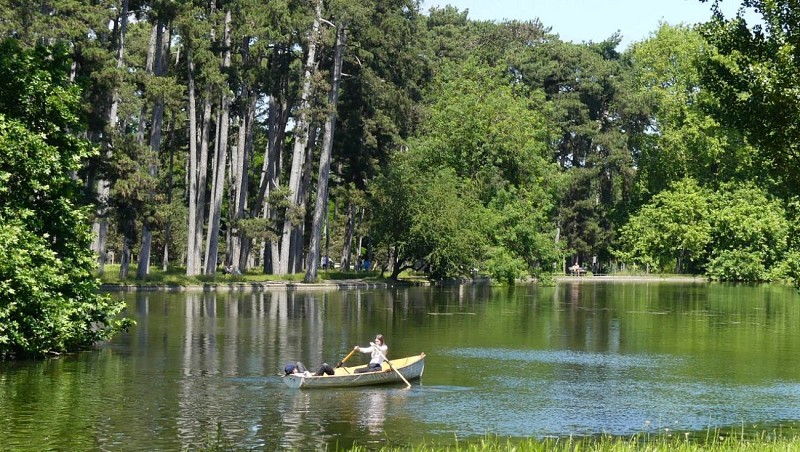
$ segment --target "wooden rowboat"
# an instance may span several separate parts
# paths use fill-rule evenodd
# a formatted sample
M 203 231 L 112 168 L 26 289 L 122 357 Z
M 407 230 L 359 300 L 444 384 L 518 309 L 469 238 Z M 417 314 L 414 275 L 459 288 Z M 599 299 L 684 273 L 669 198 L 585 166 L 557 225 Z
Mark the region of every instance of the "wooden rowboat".
M 283 377 L 284 383 L 291 388 L 329 388 L 352 387 L 375 385 L 403 382 L 402 378 L 398 375 L 399 371 L 406 380 L 419 379 L 423 375 L 425 353 L 419 355 L 389 360 L 394 370 L 384 361 L 382 371 L 363 373 L 356 373 L 355 369 L 365 368 L 366 365 L 335 368 L 335 375 L 327 375 L 317 376 L 305 374 L 291 374 Z

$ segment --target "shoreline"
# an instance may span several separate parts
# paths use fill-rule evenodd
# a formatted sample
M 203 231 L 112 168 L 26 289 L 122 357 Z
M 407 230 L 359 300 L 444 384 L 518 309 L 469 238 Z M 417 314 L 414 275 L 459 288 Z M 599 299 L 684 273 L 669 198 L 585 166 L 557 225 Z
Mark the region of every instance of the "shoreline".
M 307 283 L 292 281 L 234 282 L 224 282 L 186 285 L 172 284 L 113 284 L 107 283 L 101 284 L 99 288 L 100 292 L 122 292 L 153 291 L 176 292 L 247 291 L 257 292 L 281 289 L 295 291 L 316 290 L 386 289 L 396 287 L 430 286 L 473 285 L 491 284 L 489 278 L 474 280 L 457 280 L 437 283 L 425 281 L 374 282 L 361 279 L 331 280 L 314 283 Z M 555 283 L 605 283 L 628 282 L 644 282 L 705 283 L 709 282 L 705 277 L 697 276 L 615 276 L 600 275 L 596 276 L 560 276 L 554 277 Z M 531 284 L 531 282 L 525 282 L 521 284 Z
M 296 290 L 320 290 L 383 289 L 398 286 L 410 286 L 414 284 L 396 283 L 370 282 L 361 280 L 344 280 L 340 281 L 330 281 L 314 283 L 307 283 L 288 281 L 242 282 L 229 282 L 186 285 L 170 284 L 100 284 L 100 292 L 125 292 L 148 291 L 184 292 L 239 291 L 265 291 L 277 289 Z

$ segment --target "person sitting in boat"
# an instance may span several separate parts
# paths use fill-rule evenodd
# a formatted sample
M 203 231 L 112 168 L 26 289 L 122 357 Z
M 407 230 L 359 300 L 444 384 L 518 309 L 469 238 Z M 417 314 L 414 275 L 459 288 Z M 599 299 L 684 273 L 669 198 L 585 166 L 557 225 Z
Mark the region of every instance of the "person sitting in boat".
M 360 373 L 380 371 L 382 370 L 382 364 L 388 351 L 388 347 L 386 345 L 382 334 L 377 334 L 373 343 L 372 341 L 369 347 L 365 347 L 355 346 L 354 349 L 363 353 L 371 353 L 371 359 L 367 367 L 358 369 L 354 372 Z
M 313 374 L 309 371 L 305 367 L 302 362 L 295 362 L 289 363 L 284 367 L 285 376 L 292 374 L 300 374 L 303 376 L 311 376 L 334 375 L 335 371 L 329 364 L 323 363 L 317 371 L 317 372 Z

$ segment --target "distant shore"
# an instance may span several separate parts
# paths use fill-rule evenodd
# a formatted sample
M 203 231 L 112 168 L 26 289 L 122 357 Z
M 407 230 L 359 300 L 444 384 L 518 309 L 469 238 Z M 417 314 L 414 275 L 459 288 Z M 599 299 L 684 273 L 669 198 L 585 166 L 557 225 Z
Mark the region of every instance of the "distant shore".
M 600 282 L 604 281 L 625 282 L 680 282 L 684 283 L 691 282 L 704 283 L 710 281 L 705 277 L 701 276 L 683 275 L 596 275 L 594 276 L 559 276 L 554 278 L 558 282 Z
M 262 291 L 278 289 L 297 290 L 338 290 L 361 289 L 376 289 L 396 287 L 471 284 L 490 284 L 490 279 L 453 281 L 442 283 L 435 283 L 421 280 L 379 281 L 357 278 L 337 280 L 325 280 L 314 283 L 308 283 L 293 281 L 218 281 L 200 284 L 171 284 L 148 282 L 137 284 L 113 284 L 109 283 L 101 284 L 100 290 L 104 292 L 151 291 L 186 292 L 203 291 Z M 700 276 L 680 275 L 625 275 L 621 276 L 600 275 L 596 276 L 557 276 L 553 278 L 558 283 L 650 282 L 701 283 L 709 282 L 706 278 Z

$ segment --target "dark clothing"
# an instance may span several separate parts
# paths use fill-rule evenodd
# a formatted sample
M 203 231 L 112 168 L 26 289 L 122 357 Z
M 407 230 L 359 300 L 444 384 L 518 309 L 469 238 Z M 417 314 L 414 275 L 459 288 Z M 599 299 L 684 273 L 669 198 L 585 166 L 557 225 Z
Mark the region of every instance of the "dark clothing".
M 324 374 L 330 375 L 334 375 L 335 371 L 329 364 L 325 363 L 323 363 L 315 374 L 317 376 L 321 376 Z
M 284 370 L 286 375 L 297 373 L 301 374 L 308 372 L 308 371 L 302 362 L 297 362 L 293 363 L 290 363 L 286 365 Z M 329 375 L 334 375 L 335 371 L 329 364 L 323 363 L 314 375 L 316 376 Z
M 360 368 L 355 370 L 356 373 L 364 373 L 381 371 L 382 367 L 381 363 L 370 362 L 366 368 Z

